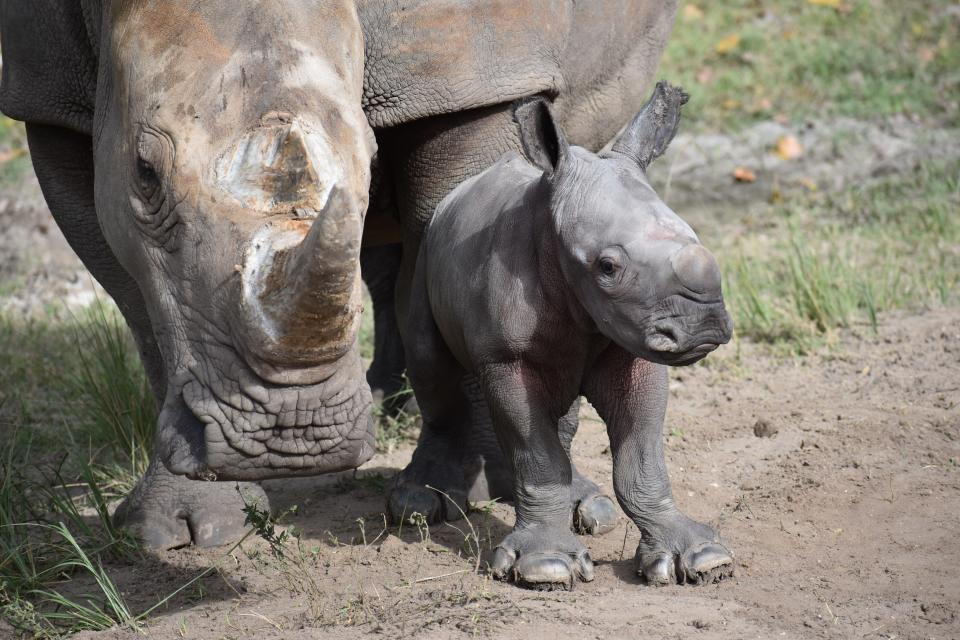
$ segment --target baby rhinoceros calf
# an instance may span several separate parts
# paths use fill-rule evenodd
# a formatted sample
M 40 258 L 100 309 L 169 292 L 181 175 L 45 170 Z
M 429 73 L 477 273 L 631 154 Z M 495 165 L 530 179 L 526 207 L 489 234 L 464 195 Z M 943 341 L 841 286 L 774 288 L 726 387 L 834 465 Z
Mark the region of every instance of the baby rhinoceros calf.
M 520 102 L 514 110 L 524 154 L 510 153 L 479 175 L 461 184 L 440 204 L 426 231 L 418 259 L 406 331 L 409 375 L 426 424 L 438 432 L 457 433 L 470 419 L 460 413 L 465 403 L 460 380 L 473 373 L 481 384 L 498 439 L 513 473 L 517 524 L 493 552 L 493 574 L 533 588 L 571 588 L 577 579 L 591 581 L 594 568 L 587 549 L 571 531 L 571 464 L 558 432 L 558 423 L 583 394 L 607 424 L 613 458 L 614 491 L 623 510 L 639 527 L 642 537 L 636 553 L 637 571 L 649 584 L 708 583 L 732 574 L 733 560 L 714 530 L 685 516 L 674 503 L 664 458 L 662 431 L 668 394 L 666 365 L 690 365 L 730 339 L 732 325 L 724 306 L 718 265 L 691 229 L 654 192 L 645 175 L 646 166 L 665 149 L 675 133 L 687 94 L 663 82 L 609 151 L 598 155 L 568 144 L 543 99 Z

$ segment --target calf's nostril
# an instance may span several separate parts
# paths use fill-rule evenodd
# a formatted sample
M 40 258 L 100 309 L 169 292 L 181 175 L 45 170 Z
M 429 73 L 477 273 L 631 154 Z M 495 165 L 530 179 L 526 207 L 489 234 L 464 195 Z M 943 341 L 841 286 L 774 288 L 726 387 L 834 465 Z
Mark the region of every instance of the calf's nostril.
M 678 279 L 683 286 L 695 293 L 702 294 L 719 295 L 721 286 L 721 278 L 719 266 L 711 253 L 701 245 L 696 243 L 692 243 L 685 246 L 673 254 L 670 259 L 672 267 Z
M 676 333 L 672 327 L 660 325 L 655 327 L 655 331 L 650 337 L 648 341 L 648 345 L 652 350 L 660 352 L 675 352 L 679 347 L 679 342 Z

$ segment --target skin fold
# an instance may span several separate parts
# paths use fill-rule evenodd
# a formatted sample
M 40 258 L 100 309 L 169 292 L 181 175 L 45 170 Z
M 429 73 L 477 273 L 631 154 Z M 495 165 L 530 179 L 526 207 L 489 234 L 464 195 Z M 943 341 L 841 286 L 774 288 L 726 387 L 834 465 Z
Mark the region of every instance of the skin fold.
M 718 265 L 690 228 L 658 198 L 645 177 L 646 166 L 663 152 L 676 131 L 686 93 L 660 82 L 652 98 L 616 140 L 610 152 L 599 156 L 567 142 L 544 99 L 522 101 L 514 110 L 524 154 L 508 153 L 485 172 L 463 183 L 442 201 L 427 229 L 415 271 L 407 332 L 408 371 L 427 426 L 453 442 L 468 438 L 471 421 L 461 412 L 465 377 L 476 376 L 511 474 L 517 513 L 515 529 L 498 546 L 492 562 L 494 575 L 534 588 L 572 587 L 576 580 L 591 581 L 594 568 L 584 545 L 571 533 L 573 476 L 563 424 L 582 393 L 607 423 L 614 462 L 614 486 L 619 503 L 643 534 L 636 558 L 638 572 L 652 584 L 714 581 L 732 572 L 732 557 L 711 528 L 687 518 L 674 504 L 664 459 L 662 430 L 667 397 L 666 365 L 689 365 L 729 340 L 733 326 L 724 307 Z
M 513 0 L 349 0 L 289 2 L 285 0 L 0 0 L 0 34 L 4 58 L 0 111 L 25 122 L 35 171 L 52 213 L 71 246 L 116 302 L 133 333 L 160 410 L 152 469 L 119 513 L 151 544 L 171 547 L 188 539 L 209 545 L 243 533 L 230 517 L 242 507 L 241 494 L 201 480 L 243 481 L 329 472 L 358 466 L 373 454 L 372 394 L 356 345 L 361 306 L 361 271 L 367 271 L 379 310 L 378 364 L 369 377 L 381 397 L 396 383 L 403 323 L 390 325 L 390 288 L 397 318 L 407 318 L 414 265 L 424 227 L 443 196 L 520 144 L 509 106 L 516 98 L 550 96 L 571 141 L 594 150 L 613 137 L 644 99 L 672 24 L 677 2 Z M 485 411 L 478 381 L 463 392 L 459 411 L 481 427 L 460 453 L 477 493 L 501 493 L 511 480 Z M 422 473 L 449 443 L 427 428 L 409 472 Z M 581 493 L 593 505 L 589 483 Z

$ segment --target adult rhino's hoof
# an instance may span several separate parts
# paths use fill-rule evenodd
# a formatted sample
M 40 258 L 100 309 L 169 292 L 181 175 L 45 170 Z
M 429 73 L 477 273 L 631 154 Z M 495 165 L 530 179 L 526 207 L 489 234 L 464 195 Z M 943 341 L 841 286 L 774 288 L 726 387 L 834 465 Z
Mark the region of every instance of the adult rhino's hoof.
M 681 516 L 674 519 L 671 526 L 662 528 L 650 536 L 650 540 L 641 539 L 636 556 L 637 573 L 648 585 L 661 586 L 680 584 L 711 584 L 733 576 L 734 572 L 734 555 L 717 540 L 715 532 L 708 526 Z
M 537 590 L 571 590 L 577 581 L 590 582 L 594 577 L 594 567 L 588 551 L 571 532 L 552 528 L 532 527 L 527 529 L 512 532 L 496 547 L 491 563 L 491 572 L 496 579 L 511 581 L 519 586 Z
M 616 506 L 608 496 L 601 494 L 595 494 L 584 498 L 577 503 L 574 508 L 574 528 L 577 533 L 588 535 L 602 535 L 614 529 L 618 521 L 618 514 Z
M 413 514 L 417 513 L 423 516 L 428 523 L 434 523 L 446 521 L 453 521 L 463 518 L 468 508 L 466 490 L 448 486 L 444 488 L 403 480 L 402 473 L 388 492 L 387 509 L 388 520 L 393 524 L 408 523 L 415 524 Z
M 241 539 L 247 530 L 243 509 L 246 503 L 258 502 L 260 509 L 269 511 L 269 502 L 262 488 L 255 483 L 211 482 L 193 480 L 171 474 L 160 462 L 152 461 L 146 472 L 137 485 L 118 507 L 113 518 L 115 523 L 131 531 L 147 548 L 163 550 L 194 544 L 203 548 L 233 543 Z

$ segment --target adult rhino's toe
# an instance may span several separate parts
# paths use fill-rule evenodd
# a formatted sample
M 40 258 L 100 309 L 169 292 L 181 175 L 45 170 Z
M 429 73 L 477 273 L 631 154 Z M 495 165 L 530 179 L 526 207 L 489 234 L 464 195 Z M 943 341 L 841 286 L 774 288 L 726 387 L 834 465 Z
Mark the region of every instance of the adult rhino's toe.
M 118 507 L 113 517 L 116 524 L 129 530 L 148 548 L 162 550 L 178 548 L 192 544 L 203 547 L 226 545 L 240 540 L 248 529 L 244 507 L 256 503 L 261 511 L 269 512 L 268 498 L 260 486 L 253 483 L 239 483 L 231 482 L 212 482 L 198 481 L 171 474 L 160 462 L 153 461 L 137 485 Z
M 406 523 L 415 524 L 415 514 L 420 514 L 429 523 L 458 520 L 463 517 L 468 508 L 466 491 L 449 490 L 441 492 L 436 488 L 414 482 L 405 482 L 401 480 L 395 484 L 388 494 L 387 512 L 390 522 L 395 524 Z

